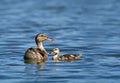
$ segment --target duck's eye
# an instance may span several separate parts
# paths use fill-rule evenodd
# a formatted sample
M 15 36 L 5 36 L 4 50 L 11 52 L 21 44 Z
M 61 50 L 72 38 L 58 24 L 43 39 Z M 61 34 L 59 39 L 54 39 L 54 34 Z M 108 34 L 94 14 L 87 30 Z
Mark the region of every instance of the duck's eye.
M 44 35 L 39 35 L 42 37 L 44 37 Z

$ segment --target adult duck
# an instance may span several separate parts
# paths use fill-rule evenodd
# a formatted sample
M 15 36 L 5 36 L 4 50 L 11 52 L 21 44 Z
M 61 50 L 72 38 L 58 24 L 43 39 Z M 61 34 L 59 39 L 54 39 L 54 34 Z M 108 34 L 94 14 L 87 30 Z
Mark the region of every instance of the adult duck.
M 47 60 L 48 56 L 48 54 L 44 47 L 43 48 L 43 43 L 42 42 L 46 40 L 48 41 L 52 41 L 52 39 L 48 37 L 44 34 L 39 33 L 39 35 L 38 33 L 35 37 L 35 43 L 36 41 L 37 48 L 28 48 L 25 53 L 24 58 L 24 60 L 28 60 L 26 61 L 30 60 L 34 60 L 38 62 L 42 62 Z

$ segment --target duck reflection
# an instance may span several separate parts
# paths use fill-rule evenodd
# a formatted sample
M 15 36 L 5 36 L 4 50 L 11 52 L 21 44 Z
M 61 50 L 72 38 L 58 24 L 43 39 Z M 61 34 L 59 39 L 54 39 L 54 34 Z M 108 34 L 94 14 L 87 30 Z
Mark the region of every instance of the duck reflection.
M 44 67 L 45 61 L 38 62 L 38 60 L 24 60 L 24 63 L 27 64 L 37 64 L 37 68 L 40 69 Z

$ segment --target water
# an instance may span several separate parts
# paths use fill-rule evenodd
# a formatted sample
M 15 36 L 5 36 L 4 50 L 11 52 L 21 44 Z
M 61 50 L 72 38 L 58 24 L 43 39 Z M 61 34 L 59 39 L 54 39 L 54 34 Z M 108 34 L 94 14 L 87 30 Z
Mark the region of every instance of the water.
M 98 83 L 119 83 L 120 81 L 120 36 L 120 13 L 119 15 L 120 9 L 120 1 L 118 0 L 61 0 L 0 0 L 0 83 L 58 83 Z M 25 64 L 23 58 L 25 50 L 30 47 L 35 47 L 34 36 L 38 33 L 43 33 L 47 35 L 55 40 L 54 42 L 44 42 L 44 46 L 49 53 L 54 47 L 58 47 L 61 51 L 60 55 L 67 53 L 84 53 L 81 59 L 69 62 L 55 62 L 51 60 L 52 56 L 53 55 L 49 55 L 49 59 L 44 63 L 42 67 L 36 64 Z

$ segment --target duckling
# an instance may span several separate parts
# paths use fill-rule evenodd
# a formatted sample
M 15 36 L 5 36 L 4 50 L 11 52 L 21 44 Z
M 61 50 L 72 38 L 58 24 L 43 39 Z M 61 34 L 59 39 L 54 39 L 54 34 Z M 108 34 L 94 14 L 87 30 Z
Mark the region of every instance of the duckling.
M 83 55 L 81 54 L 65 54 L 61 56 L 58 56 L 60 52 L 59 48 L 54 48 L 51 52 L 51 54 L 55 55 L 51 58 L 55 61 L 57 61 L 61 60 L 68 61 L 76 59 L 78 59 Z
M 46 40 L 49 41 L 53 41 L 53 39 L 49 38 L 44 34 L 39 33 L 39 35 L 38 33 L 35 37 L 35 43 L 36 41 L 37 48 L 28 48 L 25 53 L 24 58 L 24 60 L 36 60 L 37 62 L 41 62 L 42 60 L 42 62 L 47 60 L 48 56 L 48 54 L 44 47 L 43 46 L 42 42 Z

